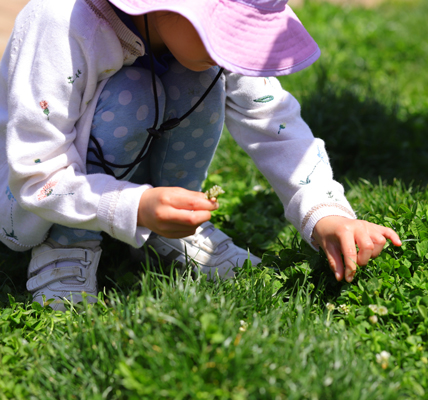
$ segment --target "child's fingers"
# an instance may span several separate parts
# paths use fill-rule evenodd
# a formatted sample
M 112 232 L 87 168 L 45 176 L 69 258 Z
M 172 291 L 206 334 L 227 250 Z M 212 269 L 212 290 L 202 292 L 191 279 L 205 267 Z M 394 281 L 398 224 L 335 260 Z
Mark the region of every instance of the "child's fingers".
M 386 243 L 386 239 L 382 236 L 376 239 L 376 238 L 373 239 L 374 247 L 371 258 L 376 258 L 379 256 L 383 249 Z
M 374 256 L 374 252 L 381 251 L 385 243 L 385 239 L 381 236 L 375 239 L 368 234 L 365 230 L 359 230 L 355 235 L 355 241 L 358 246 L 359 250 L 357 256 L 357 265 L 362 266 L 367 265 L 370 259 Z M 375 246 L 375 241 L 377 242 Z M 383 244 L 380 243 L 383 241 Z
M 194 233 L 197 227 L 211 218 L 211 211 L 218 209 L 218 203 L 206 199 L 202 193 L 190 191 L 182 188 L 171 188 L 159 187 L 146 190 L 140 198 L 137 225 L 146 227 L 159 234 L 171 238 L 175 238 L 188 236 Z
M 342 260 L 341 252 L 339 246 L 335 244 L 328 242 L 322 246 L 326 255 L 331 269 L 335 275 L 336 279 L 340 282 L 343 278 L 344 274 L 344 266 Z
M 172 208 L 163 218 L 163 219 L 157 222 L 156 227 L 156 233 L 169 238 L 180 238 L 194 234 L 198 226 L 210 219 L 211 215 L 210 211 L 204 211 L 177 210 Z
M 368 233 L 373 243 L 373 248 L 372 253 L 370 258 L 375 258 L 379 256 L 383 249 L 386 243 L 387 239 L 391 240 L 394 245 L 399 246 L 401 245 L 401 241 L 396 233 L 392 229 L 382 226 L 377 225 L 375 224 L 369 223 L 369 229 Z M 363 264 L 360 263 L 360 259 L 358 257 L 358 265 L 366 265 L 368 261 Z
M 392 229 L 377 225 L 373 224 L 369 224 L 374 228 L 374 232 L 369 232 L 374 245 L 371 258 L 375 258 L 379 256 L 383 249 L 386 243 L 387 238 L 396 246 L 401 246 L 401 241 L 399 237 Z M 359 263 L 358 263 L 360 265 L 364 265 Z
M 185 210 L 181 209 L 169 208 L 163 216 L 164 225 L 176 225 L 186 227 L 186 226 L 193 227 L 197 227 L 211 218 L 211 214 L 210 211 L 204 210 Z
M 402 243 L 398 235 L 395 231 L 390 228 L 379 226 L 380 230 L 380 233 L 387 239 L 391 240 L 392 243 L 396 246 L 400 246 L 403 244 Z
M 347 282 L 351 282 L 356 272 L 357 264 L 357 254 L 354 235 L 351 231 L 345 231 L 339 238 L 341 250 L 343 256 L 345 267 L 345 278 Z
M 351 282 L 355 274 L 358 265 L 362 266 L 367 264 L 370 258 L 374 258 L 378 256 L 383 249 L 387 239 L 391 240 L 394 245 L 400 246 L 401 242 L 399 237 L 392 229 L 374 224 L 365 221 L 353 220 L 345 220 L 332 216 L 321 219 L 314 228 L 313 237 L 316 241 L 324 250 L 328 258 L 330 266 L 335 274 L 337 280 L 340 281 L 345 276 L 346 281 Z M 360 250 L 357 255 L 356 244 Z M 343 263 L 341 257 L 343 253 Z
M 179 188 L 175 188 L 177 189 L 165 195 L 166 198 L 164 199 L 165 203 L 169 203 L 173 207 L 178 209 L 189 210 L 205 210 L 212 211 L 217 210 L 219 206 L 216 201 L 208 200 L 203 193 L 199 192 L 191 191 L 185 189 Z

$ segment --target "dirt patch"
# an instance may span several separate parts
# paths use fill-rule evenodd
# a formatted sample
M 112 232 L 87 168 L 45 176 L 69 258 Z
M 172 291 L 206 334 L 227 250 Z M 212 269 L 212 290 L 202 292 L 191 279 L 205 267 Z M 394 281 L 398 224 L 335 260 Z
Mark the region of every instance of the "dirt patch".
M 27 4 L 28 0 L 0 0 L 0 58 L 6 46 L 10 35 L 12 31 L 15 19 L 20 10 Z

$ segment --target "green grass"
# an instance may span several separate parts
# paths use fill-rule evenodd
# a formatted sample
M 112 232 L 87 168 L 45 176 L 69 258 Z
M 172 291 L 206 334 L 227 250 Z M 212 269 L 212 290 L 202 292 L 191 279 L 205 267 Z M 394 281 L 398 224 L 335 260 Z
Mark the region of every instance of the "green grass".
M 80 306 L 63 314 L 32 304 L 25 288 L 28 254 L 15 254 L 0 246 L 0 399 L 237 399 L 428 399 L 428 209 L 427 194 L 428 148 L 426 141 L 428 114 L 426 62 L 428 55 L 428 28 L 426 21 L 428 7 L 424 1 L 389 2 L 376 10 L 341 8 L 308 0 L 304 8 L 296 12 L 322 48 L 323 56 L 315 66 L 295 75 L 281 78 L 283 86 L 301 101 L 303 116 L 317 135 L 326 141 L 336 177 L 346 185 L 349 199 L 360 218 L 395 228 L 404 242 L 400 249 L 389 245 L 380 256 L 359 270 L 352 284 L 336 282 L 328 267 L 325 256 L 310 249 L 283 218 L 283 208 L 265 180 L 225 132 L 205 187 L 220 184 L 226 191 L 212 220 L 241 246 L 248 247 L 263 259 L 263 268 L 244 267 L 233 281 L 208 283 L 203 277 L 177 275 L 175 270 L 160 270 L 131 260 L 127 246 L 107 237 L 98 278 L 102 290 L 97 306 Z M 377 362 L 382 350 L 391 355 L 387 362 Z

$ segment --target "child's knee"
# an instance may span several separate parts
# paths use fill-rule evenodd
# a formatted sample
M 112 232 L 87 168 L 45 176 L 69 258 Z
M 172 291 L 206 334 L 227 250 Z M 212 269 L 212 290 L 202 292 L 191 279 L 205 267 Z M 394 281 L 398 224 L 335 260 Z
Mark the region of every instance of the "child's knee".
M 221 99 L 221 102 L 217 102 L 224 108 L 225 97 L 226 99 L 225 82 L 224 77 L 221 77 L 215 84 L 210 91 L 209 95 L 218 100 Z M 206 90 L 212 83 L 216 77 L 219 72 L 220 68 L 216 67 L 213 67 L 205 71 L 200 72 L 199 81 Z
M 187 107 L 198 100 L 206 91 L 211 85 L 219 71 L 219 67 L 213 67 L 204 71 L 193 71 L 186 68 L 175 60 L 171 62 L 169 71 L 161 77 L 167 94 L 168 103 L 172 106 L 176 107 L 177 103 Z M 218 107 L 224 106 L 225 94 L 225 84 L 224 79 L 219 79 L 209 93 L 204 102 L 210 99 L 215 99 Z
M 134 134 L 141 135 L 141 131 L 152 126 L 155 118 L 155 109 L 151 73 L 147 69 L 132 67 L 124 67 L 113 76 L 109 80 L 99 98 L 94 118 L 94 126 L 95 128 L 102 124 L 106 128 L 113 133 L 114 138 L 127 136 L 126 140 Z M 165 100 L 165 96 L 162 84 L 159 78 L 155 76 L 159 107 L 159 112 L 162 116 Z
M 142 68 L 124 67 L 108 80 L 98 100 L 92 123 L 91 136 L 88 153 L 88 173 L 100 172 L 99 168 L 91 164 L 95 162 L 109 162 L 115 174 L 124 172 L 120 166 L 130 164 L 136 159 L 148 136 L 147 129 L 153 126 L 156 116 L 152 85 L 152 78 L 150 72 Z M 158 121 L 162 121 L 165 104 L 165 97 L 163 87 L 160 81 L 156 76 L 158 100 L 158 109 L 159 117 Z M 100 154 L 100 147 L 103 155 Z

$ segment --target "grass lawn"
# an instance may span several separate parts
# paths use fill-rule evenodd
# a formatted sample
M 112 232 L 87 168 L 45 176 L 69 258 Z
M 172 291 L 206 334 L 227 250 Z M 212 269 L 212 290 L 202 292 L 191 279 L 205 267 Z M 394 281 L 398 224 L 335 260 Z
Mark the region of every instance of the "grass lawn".
M 427 199 L 428 161 L 428 76 L 425 69 L 428 56 L 428 3 L 424 0 L 390 1 L 374 9 L 350 8 L 306 0 L 304 8 L 295 11 L 322 49 L 322 57 L 311 69 L 281 79 L 282 85 L 302 103 L 302 114 L 317 136 L 325 139 L 337 179 L 346 185 L 348 197 L 360 218 L 393 227 L 404 241 L 401 249 L 388 246 L 380 256 L 359 270 L 352 284 L 336 282 L 328 267 L 325 256 L 310 249 L 284 219 L 282 207 L 266 181 L 225 131 L 206 185 L 220 184 L 226 191 L 212 220 L 241 246 L 248 247 L 264 260 L 261 269 L 246 265 L 233 281 L 213 282 L 188 274 L 179 277 L 173 269 L 159 270 L 130 260 L 128 247 L 107 237 L 98 278 L 102 290 L 96 307 L 81 306 L 62 314 L 31 303 L 25 289 L 28 254 L 15 254 L 0 246 L 0 400 L 7 399 L 338 399 L 428 399 L 428 203 Z

